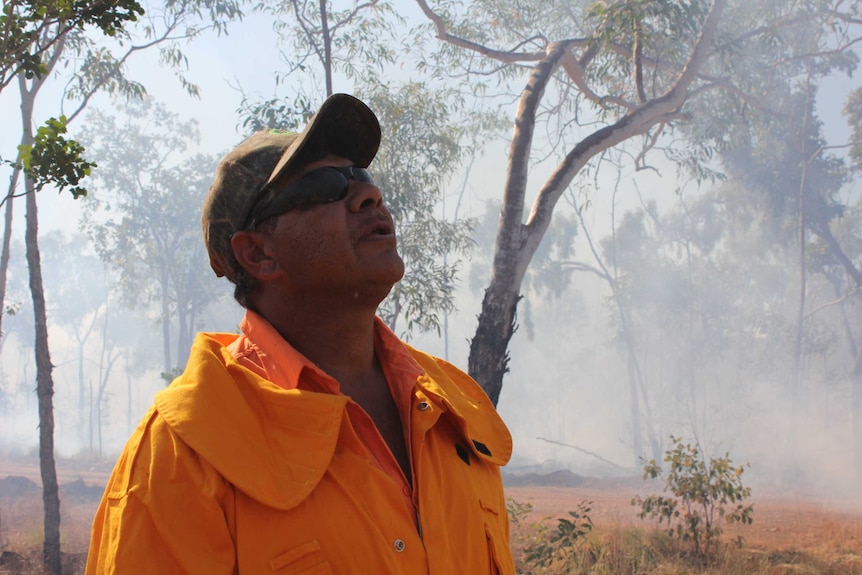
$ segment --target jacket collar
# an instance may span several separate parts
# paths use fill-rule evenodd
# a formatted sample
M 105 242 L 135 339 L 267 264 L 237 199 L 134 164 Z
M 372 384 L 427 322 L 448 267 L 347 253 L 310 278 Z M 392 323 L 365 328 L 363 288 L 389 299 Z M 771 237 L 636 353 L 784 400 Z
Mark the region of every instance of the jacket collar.
M 488 397 L 477 383 L 459 369 L 445 361 L 428 355 L 405 344 L 413 357 L 425 371 L 425 375 L 418 377 L 418 386 L 431 396 L 452 415 L 461 431 L 479 457 L 499 466 L 505 465 L 511 457 L 513 444 L 510 433 Z
M 194 340 L 186 370 L 170 386 L 157 394 L 155 400 L 157 410 L 174 432 L 228 481 L 253 498 L 277 509 L 291 509 L 306 499 L 325 473 L 336 447 L 348 398 L 344 396 L 281 388 L 240 365 L 226 348 L 237 336 L 233 334 L 202 334 Z M 449 413 L 478 456 L 496 465 L 506 465 L 512 450 L 511 436 L 486 395 L 463 372 L 445 362 L 406 346 L 411 355 L 426 372 L 417 379 L 417 388 Z
M 254 498 L 280 509 L 292 508 L 307 497 L 321 479 L 335 450 L 347 397 L 296 390 L 285 390 L 239 365 L 225 348 L 237 336 L 230 334 L 197 334 L 185 372 L 155 398 L 156 408 L 176 434 L 231 483 Z

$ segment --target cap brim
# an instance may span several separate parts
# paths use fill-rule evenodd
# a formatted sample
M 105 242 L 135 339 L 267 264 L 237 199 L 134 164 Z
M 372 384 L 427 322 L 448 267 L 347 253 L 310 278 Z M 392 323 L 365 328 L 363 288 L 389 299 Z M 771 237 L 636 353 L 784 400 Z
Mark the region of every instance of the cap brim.
M 381 131 L 379 123 L 373 111 L 366 105 L 356 98 L 347 94 L 334 94 L 325 100 L 310 122 L 280 158 L 264 187 L 268 188 L 277 184 L 279 180 L 290 175 L 294 169 L 321 158 L 329 154 L 337 155 L 351 160 L 355 166 L 364 168 L 369 165 L 377 153 L 381 139 Z

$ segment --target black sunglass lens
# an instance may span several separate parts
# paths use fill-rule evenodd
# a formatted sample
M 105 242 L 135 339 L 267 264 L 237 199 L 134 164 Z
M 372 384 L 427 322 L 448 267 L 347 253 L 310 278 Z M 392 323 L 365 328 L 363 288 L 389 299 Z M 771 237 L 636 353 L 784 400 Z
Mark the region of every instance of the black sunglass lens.
M 360 182 L 367 183 L 373 183 L 372 177 L 368 170 L 364 168 L 357 168 L 353 167 L 352 170 L 352 174 L 354 179 Z
M 327 166 L 308 173 L 294 183 L 290 184 L 253 218 L 253 222 L 260 222 L 270 217 L 281 214 L 294 209 L 301 209 L 314 204 L 329 203 L 339 201 L 345 198 L 349 189 L 349 180 L 373 184 L 373 180 L 368 170 L 356 167 L 341 167 Z

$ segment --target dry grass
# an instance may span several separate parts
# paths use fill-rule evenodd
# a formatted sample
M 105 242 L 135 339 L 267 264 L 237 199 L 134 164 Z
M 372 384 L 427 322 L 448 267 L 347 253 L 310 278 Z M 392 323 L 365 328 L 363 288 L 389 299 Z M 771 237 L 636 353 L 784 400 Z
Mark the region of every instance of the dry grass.
M 688 546 L 672 539 L 654 525 L 636 518 L 636 509 L 630 506 L 631 492 L 617 490 L 564 488 L 516 488 L 508 490 L 509 496 L 522 504 L 530 504 L 534 507 L 513 525 L 513 545 L 518 573 L 527 575 L 862 575 L 862 506 L 852 502 L 821 502 L 784 497 L 755 501 L 754 525 L 749 526 L 736 525 L 727 527 L 717 551 L 707 565 L 693 556 Z M 556 520 L 585 500 L 592 501 L 594 530 L 578 544 L 567 565 L 561 561 L 542 567 L 526 561 L 524 550 L 546 536 L 556 525 Z
M 525 561 L 524 548 L 535 536 L 529 532 L 533 526 L 521 526 L 512 534 L 518 574 L 529 575 L 686 575 L 692 574 L 713 575 L 862 575 L 862 549 L 846 550 L 842 553 L 769 549 L 759 549 L 725 539 L 721 543 L 712 560 L 707 563 L 693 556 L 686 545 L 672 539 L 663 532 L 647 526 L 615 525 L 599 527 L 579 545 L 569 561 L 559 561 L 540 567 Z
M 652 525 L 637 519 L 636 510 L 629 504 L 634 492 L 626 486 L 611 488 L 577 488 L 523 487 L 508 489 L 508 495 L 517 501 L 532 504 L 532 511 L 523 515 L 512 529 L 514 550 L 519 573 L 537 575 L 862 575 L 862 505 L 858 502 L 834 501 L 826 503 L 808 498 L 782 497 L 755 499 L 754 525 L 728 527 L 722 538 L 723 545 L 712 564 L 703 567 L 682 547 Z M 556 517 L 563 517 L 584 500 L 593 501 L 591 517 L 596 527 L 577 551 L 575 565 L 569 569 L 559 565 L 540 570 L 524 562 L 524 548 L 544 534 L 536 525 L 556 526 Z M 42 542 L 42 504 L 38 495 L 25 498 L 0 500 L 0 551 L 14 551 L 30 563 L 19 571 L 0 566 L 0 574 L 35 575 Z M 66 564 L 64 574 L 75 575 L 82 572 L 83 557 L 88 545 L 90 524 L 98 502 L 91 498 L 67 497 L 62 500 L 61 542 Z
M 43 509 L 41 500 L 37 496 L 17 499 L 0 499 L 0 551 L 6 552 L 5 560 L 0 560 L 0 575 L 36 575 L 40 572 L 39 567 L 43 537 Z M 69 498 L 61 502 L 61 551 L 63 555 L 63 575 L 77 575 L 82 573 L 90 535 L 90 526 L 98 502 Z

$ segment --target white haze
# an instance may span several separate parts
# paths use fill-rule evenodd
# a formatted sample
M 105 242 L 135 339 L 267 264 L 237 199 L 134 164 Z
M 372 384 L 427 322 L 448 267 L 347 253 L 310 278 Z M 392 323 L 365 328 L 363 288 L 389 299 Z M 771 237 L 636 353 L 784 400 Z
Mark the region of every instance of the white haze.
M 607 288 L 583 273 L 575 277 L 563 300 L 531 300 L 532 338 L 523 324 L 511 342 L 511 371 L 505 378 L 499 408 L 514 435 L 515 449 L 511 469 L 564 469 L 590 476 L 639 475 L 632 451 L 625 362 L 620 350 L 609 344 L 613 336 Z M 720 375 L 702 391 L 707 396 L 698 414 L 688 413 L 683 403 L 667 400 L 665 424 L 657 433 L 667 448 L 669 434 L 698 439 L 711 455 L 729 451 L 734 462 L 751 464 L 746 476 L 764 490 L 793 488 L 831 496 L 862 496 L 858 485 L 852 484 L 850 421 L 845 409 L 849 402 L 849 384 L 839 379 L 831 385 L 806 388 L 795 431 L 791 426 L 791 407 L 783 390 L 774 384 L 742 378 L 728 387 Z M 181 94 L 167 74 L 153 71 L 145 82 L 155 97 L 186 117 L 199 117 L 203 139 L 198 152 L 222 152 L 238 141 L 235 114 L 240 96 L 228 83 L 238 83 L 267 97 L 273 89 L 268 71 L 277 67 L 276 60 L 245 66 L 239 53 L 250 35 L 236 31 L 229 40 L 215 39 L 189 49 L 193 79 L 203 87 L 203 98 L 196 102 Z M 31 318 L 6 317 L 2 353 L 2 387 L 6 395 L 0 419 L 0 455 L 34 454 L 38 439 L 34 364 L 31 353 Z M 98 447 L 98 441 L 87 432 L 90 413 L 77 413 L 78 378 L 75 346 L 69 333 L 52 324 L 50 343 L 54 369 L 57 454 L 70 458 Z M 102 433 L 101 456 L 115 458 L 135 424 L 151 405 L 153 395 L 165 385 L 156 369 L 128 375 L 119 366 L 110 383 Z M 468 286 L 469 263 L 463 264 L 457 314 L 450 318 L 449 360 L 466 369 L 469 337 L 473 334 L 482 294 Z M 499 195 L 506 145 L 494 142 L 473 172 L 462 215 L 480 216 L 485 200 Z M 830 143 L 844 143 L 848 133 L 838 111 L 854 83 L 838 78 L 823 91 L 820 107 Z M 42 233 L 59 228 L 74 233 L 81 202 L 43 192 L 40 198 Z M 205 330 L 235 331 L 241 312 L 227 294 L 219 310 L 212 310 L 201 327 Z M 597 190 L 587 219 L 597 240 L 608 234 L 610 181 L 607 190 Z M 665 208 L 673 204 L 673 169 L 667 169 L 664 180 L 651 176 L 649 187 Z M 141 343 L 159 354 L 158 325 L 154 320 L 129 326 Z M 435 334 L 414 335 L 412 342 L 431 353 L 444 355 L 444 342 Z M 4 124 L 14 116 L 14 103 L 5 93 L 0 100 Z M 640 201 L 630 183 L 623 198 L 633 208 Z M 15 238 L 23 238 L 23 213 L 16 213 Z M 24 290 L 23 264 L 19 259 L 15 281 Z M 535 190 L 546 166 L 539 166 L 530 181 Z M 4 157 L 10 150 L 9 132 L 0 136 Z M 578 236 L 578 258 L 587 253 L 582 234 Z M 89 383 L 99 376 L 85 368 Z M 26 306 L 20 314 L 33 314 Z

